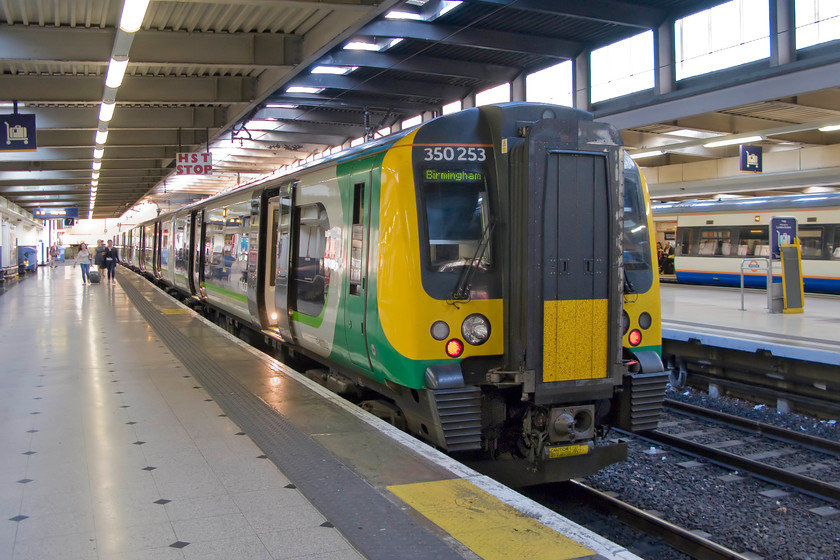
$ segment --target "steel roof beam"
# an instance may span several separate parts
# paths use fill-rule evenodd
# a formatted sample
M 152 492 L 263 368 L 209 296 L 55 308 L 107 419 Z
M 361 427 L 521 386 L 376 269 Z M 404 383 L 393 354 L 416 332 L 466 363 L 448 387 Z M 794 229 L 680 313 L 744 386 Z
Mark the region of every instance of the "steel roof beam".
M 254 78 L 228 77 L 170 77 L 148 76 L 126 76 L 118 94 L 120 103 L 135 102 L 158 104 L 173 103 L 246 103 L 252 99 L 255 82 Z M 33 102 L 78 103 L 94 102 L 102 100 L 103 76 L 25 75 L 0 75 L 0 90 L 6 98 L 29 103 Z
M 252 120 L 270 120 L 319 123 L 324 124 L 331 124 L 364 126 L 364 112 L 334 111 L 319 109 L 309 109 L 268 107 L 260 110 L 254 115 Z M 373 117 L 383 117 L 389 114 L 388 110 L 374 109 L 369 111 Z
M 666 15 L 665 11 L 640 5 L 634 3 L 609 0 L 588 0 L 584 2 L 577 0 L 478 0 L 483 3 L 501 6 L 510 6 L 514 9 L 559 16 L 564 16 L 643 29 L 655 28 L 663 21 Z
M 407 38 L 473 48 L 530 54 L 566 59 L 572 59 L 583 50 L 583 44 L 573 41 L 509 32 L 495 31 L 472 28 L 463 28 L 411 21 L 379 20 L 364 26 L 357 34 L 381 37 Z
M 433 75 L 473 79 L 485 81 L 501 82 L 510 81 L 521 72 L 520 68 L 460 60 L 430 57 L 419 55 L 408 57 L 377 52 L 349 50 L 340 50 L 325 57 L 318 62 L 323 65 L 356 66 Z
M 224 109 L 217 107 L 147 107 L 127 106 L 118 102 L 113 118 L 109 124 L 109 131 L 124 129 L 154 129 L 158 130 L 197 129 L 215 128 L 224 125 Z M 21 109 L 21 114 L 36 114 L 38 134 L 45 129 L 71 129 L 95 131 L 97 126 L 99 110 L 99 101 L 94 105 L 87 105 L 64 107 L 46 106 L 27 106 Z M 104 78 L 99 81 L 104 83 Z
M 410 116 L 439 108 L 439 104 L 414 101 L 407 101 L 391 98 L 359 95 L 353 92 L 347 91 L 339 95 L 329 96 L 314 94 L 277 94 L 271 97 L 266 103 L 281 103 L 315 107 L 362 111 L 366 108 L 373 110 L 383 109 L 404 114 Z
M 144 65 L 170 68 L 188 66 L 219 67 L 236 67 L 244 69 L 257 69 L 281 66 L 293 67 L 301 62 L 302 38 L 290 35 L 261 33 L 179 33 L 167 31 L 141 31 L 134 35 L 131 47 L 129 68 Z M 48 63 L 73 62 L 108 67 L 108 58 L 103 58 L 103 53 L 110 53 L 116 33 L 114 29 L 91 29 L 87 28 L 18 26 L 0 25 L 0 60 Z
M 373 93 L 385 95 L 453 100 L 465 97 L 470 92 L 470 88 L 449 85 L 435 82 L 386 79 L 379 78 L 362 80 L 351 76 L 345 76 L 325 74 L 309 74 L 295 79 L 288 85 L 293 86 L 315 87 L 346 90 L 357 92 Z

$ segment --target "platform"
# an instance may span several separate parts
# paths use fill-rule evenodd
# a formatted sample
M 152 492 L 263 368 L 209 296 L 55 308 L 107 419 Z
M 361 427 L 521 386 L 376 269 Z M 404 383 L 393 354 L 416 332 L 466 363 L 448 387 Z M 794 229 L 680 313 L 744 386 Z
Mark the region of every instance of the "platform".
M 248 559 L 469 558 L 636 559 L 634 555 L 466 467 L 335 396 L 196 315 L 132 272 L 120 268 L 117 283 L 82 286 L 78 270 L 64 265 L 54 270 L 43 269 L 0 295 L 2 375 L 0 379 L 0 503 L 3 509 L 0 557 L 12 559 L 118 559 L 155 558 Z
M 774 356 L 840 366 L 840 295 L 806 294 L 803 314 L 768 313 L 766 292 L 762 290 L 745 290 L 745 310 L 741 311 L 741 294 L 739 289 L 671 284 L 662 284 L 661 290 L 663 338 L 681 341 L 696 340 L 704 345 L 750 352 L 766 351 Z

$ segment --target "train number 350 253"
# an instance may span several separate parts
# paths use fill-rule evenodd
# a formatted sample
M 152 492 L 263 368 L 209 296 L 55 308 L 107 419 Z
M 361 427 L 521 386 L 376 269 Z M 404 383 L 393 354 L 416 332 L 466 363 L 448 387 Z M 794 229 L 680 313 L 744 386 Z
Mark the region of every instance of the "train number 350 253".
M 428 147 L 424 148 L 424 161 L 459 161 L 482 162 L 486 160 L 486 153 L 485 148 L 477 147 L 463 147 L 459 146 L 453 147 L 444 147 L 439 146 L 435 147 Z

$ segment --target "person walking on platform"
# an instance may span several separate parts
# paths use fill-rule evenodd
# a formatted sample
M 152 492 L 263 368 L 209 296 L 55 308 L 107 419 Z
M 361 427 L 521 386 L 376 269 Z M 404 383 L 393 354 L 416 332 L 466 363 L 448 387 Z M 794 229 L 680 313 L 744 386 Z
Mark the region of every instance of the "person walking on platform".
M 105 271 L 105 266 L 104 255 L 106 248 L 103 239 L 97 240 L 97 245 L 95 249 L 94 262 L 95 265 L 98 266 L 100 274 L 103 275 Z
M 57 266 L 58 262 L 59 251 L 56 242 L 49 249 L 50 267 L 54 269 Z
M 113 283 L 115 280 L 115 270 L 116 264 L 119 260 L 118 251 L 113 245 L 112 240 L 107 240 L 107 247 L 103 257 L 107 272 L 108 280 Z
M 87 284 L 89 280 L 89 271 L 91 263 L 91 254 L 86 244 L 83 241 L 80 245 L 79 250 L 74 261 L 74 269 L 76 265 L 80 263 L 82 275 L 83 285 Z

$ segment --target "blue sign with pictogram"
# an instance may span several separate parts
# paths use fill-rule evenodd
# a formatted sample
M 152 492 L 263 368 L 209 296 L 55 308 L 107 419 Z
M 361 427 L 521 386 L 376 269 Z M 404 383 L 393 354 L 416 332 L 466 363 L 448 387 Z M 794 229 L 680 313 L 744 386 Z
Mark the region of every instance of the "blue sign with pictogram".
M 37 151 L 36 136 L 36 120 L 34 114 L 16 114 L 0 115 L 0 151 Z
M 781 246 L 793 244 L 798 236 L 796 218 L 790 217 L 772 216 L 770 224 L 771 250 L 771 256 L 772 260 L 781 260 Z
M 762 147 L 760 146 L 740 145 L 740 171 L 747 172 L 762 173 L 763 169 Z

